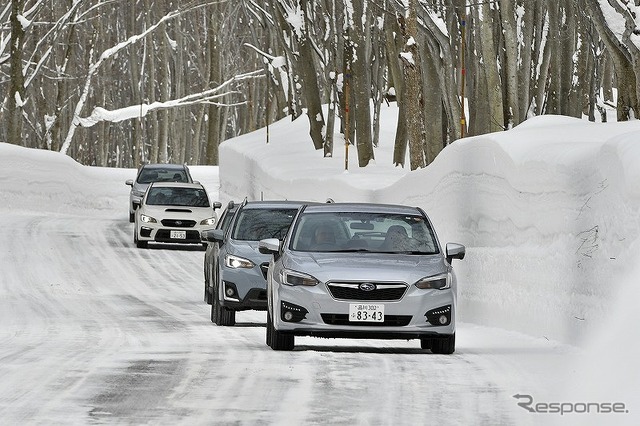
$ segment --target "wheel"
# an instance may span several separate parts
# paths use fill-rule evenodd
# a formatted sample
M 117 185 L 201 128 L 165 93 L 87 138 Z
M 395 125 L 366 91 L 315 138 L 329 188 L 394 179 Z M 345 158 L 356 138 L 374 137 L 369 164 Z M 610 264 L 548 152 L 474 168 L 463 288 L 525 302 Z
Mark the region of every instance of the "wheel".
M 222 306 L 221 307 L 220 301 L 218 295 L 218 290 L 215 286 L 213 293 L 211 296 L 212 301 L 211 306 L 211 321 L 216 324 L 220 326 L 235 326 L 235 311 Z
M 220 323 L 220 311 L 219 313 L 220 306 L 218 301 L 216 296 L 215 298 L 213 294 L 211 297 L 212 301 L 211 306 L 211 320 L 214 324 L 219 325 Z
M 455 333 L 452 335 L 440 338 L 433 339 L 431 344 L 431 348 L 432 353 L 437 354 L 450 354 L 454 353 L 455 349 Z
M 209 283 L 210 281 L 208 277 L 209 275 L 208 270 L 207 272 L 205 268 L 205 274 L 204 272 L 205 277 L 204 282 L 204 300 L 207 304 L 211 305 L 212 303 L 212 299 L 211 294 L 209 291 Z
M 134 244 L 135 244 L 137 248 L 147 248 L 148 246 L 148 242 L 146 241 L 141 241 L 138 239 L 137 230 L 137 225 L 134 230 Z
M 267 317 L 266 334 L 265 332 L 267 346 L 271 347 L 272 343 L 272 332 L 270 331 L 273 327 L 271 320 L 271 317 L 269 311 L 267 311 Z
M 205 282 L 204 293 L 204 301 L 209 305 L 211 305 L 212 304 L 211 295 L 208 290 L 208 286 L 207 282 Z
M 132 223 L 135 221 L 135 213 L 129 213 L 129 222 Z
M 294 349 L 295 343 L 295 336 L 281 333 L 274 328 L 272 320 L 270 315 L 268 312 L 267 317 L 267 322 L 266 329 L 267 337 L 266 337 L 268 345 L 274 350 L 281 351 L 290 351 Z

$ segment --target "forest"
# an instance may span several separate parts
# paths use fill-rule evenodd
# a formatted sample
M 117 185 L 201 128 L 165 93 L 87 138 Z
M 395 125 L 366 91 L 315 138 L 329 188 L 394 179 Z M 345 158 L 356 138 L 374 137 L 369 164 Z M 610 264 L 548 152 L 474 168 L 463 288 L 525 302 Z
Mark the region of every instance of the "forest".
M 399 113 L 394 145 L 394 164 L 413 170 L 427 166 L 446 145 L 464 137 L 509 129 L 535 115 L 558 114 L 598 121 L 635 119 L 640 116 L 640 0 L 139 0 L 4 0 L 0 5 L 0 142 L 65 153 L 83 164 L 110 167 L 130 167 L 159 162 L 218 165 L 218 145 L 227 139 L 268 126 L 276 120 L 306 116 L 309 122 L 309 140 L 320 156 L 331 156 L 340 143 L 354 144 L 360 168 L 375 159 L 381 106 L 396 103 Z M 614 108 L 618 116 L 608 118 L 604 105 Z

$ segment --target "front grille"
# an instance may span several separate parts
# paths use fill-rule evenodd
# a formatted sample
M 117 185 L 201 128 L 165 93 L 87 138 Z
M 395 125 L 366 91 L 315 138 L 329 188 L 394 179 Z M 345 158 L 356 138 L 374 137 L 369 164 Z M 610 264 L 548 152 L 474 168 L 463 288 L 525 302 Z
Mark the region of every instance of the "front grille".
M 365 326 L 380 327 L 405 326 L 410 323 L 412 316 L 408 315 L 384 315 L 384 322 L 353 322 L 349 321 L 349 314 L 321 314 L 323 321 L 327 324 L 345 326 Z
M 375 285 L 375 289 L 368 291 L 363 290 L 360 283 L 344 283 L 332 282 L 327 284 L 329 290 L 332 296 L 337 299 L 348 300 L 373 301 L 386 301 L 401 300 L 407 289 L 407 285 L 402 283 L 366 283 Z
M 267 278 L 267 274 L 269 265 L 269 262 L 265 262 L 261 264 L 260 265 L 260 269 L 266 281 Z
M 162 225 L 167 227 L 182 228 L 191 228 L 195 226 L 196 225 L 196 221 L 191 220 L 173 219 L 165 219 L 161 221 Z

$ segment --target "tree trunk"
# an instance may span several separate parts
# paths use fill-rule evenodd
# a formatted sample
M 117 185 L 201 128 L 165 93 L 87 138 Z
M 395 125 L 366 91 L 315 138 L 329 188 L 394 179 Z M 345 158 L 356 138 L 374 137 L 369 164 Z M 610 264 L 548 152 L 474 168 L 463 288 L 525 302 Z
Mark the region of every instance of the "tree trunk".
M 22 145 L 22 113 L 25 94 L 22 58 L 23 54 L 23 40 L 25 33 L 18 16 L 23 14 L 24 0 L 12 0 L 10 20 L 11 32 L 10 55 L 10 75 L 9 90 L 7 95 L 8 101 L 7 109 L 8 123 L 7 142 Z
M 352 76 L 354 103 L 357 107 L 354 114 L 356 134 L 356 142 L 358 154 L 358 162 L 360 167 L 366 167 L 374 157 L 372 138 L 370 98 L 370 85 L 371 79 L 370 74 L 369 57 L 366 50 L 366 40 L 367 35 L 365 32 L 368 27 L 366 20 L 369 15 L 365 10 L 366 0 L 353 0 L 353 29 L 352 33 L 353 39 L 352 49 L 354 50 L 354 59 L 352 63 Z
M 411 171 L 425 167 L 426 163 L 423 147 L 424 130 L 422 86 L 421 82 L 422 80 L 420 65 L 421 61 L 417 45 L 417 17 L 416 12 L 417 4 L 417 0 L 409 0 L 409 8 L 407 16 L 404 34 L 405 46 L 402 56 L 403 60 L 403 68 L 405 79 L 405 93 L 402 101 L 406 103 L 406 120 L 408 132 L 409 155 Z

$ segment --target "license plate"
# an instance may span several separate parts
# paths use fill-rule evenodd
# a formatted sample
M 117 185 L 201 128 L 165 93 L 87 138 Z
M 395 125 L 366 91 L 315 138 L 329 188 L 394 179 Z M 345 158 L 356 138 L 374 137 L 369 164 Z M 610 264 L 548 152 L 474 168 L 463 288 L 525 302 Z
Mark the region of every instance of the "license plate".
M 172 230 L 171 232 L 170 230 L 170 238 L 175 239 L 186 239 L 186 231 L 176 231 Z
M 350 304 L 349 313 L 349 322 L 384 322 L 384 304 L 372 304 L 365 303 L 361 304 Z

